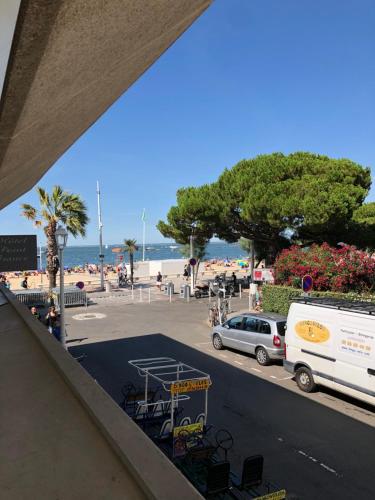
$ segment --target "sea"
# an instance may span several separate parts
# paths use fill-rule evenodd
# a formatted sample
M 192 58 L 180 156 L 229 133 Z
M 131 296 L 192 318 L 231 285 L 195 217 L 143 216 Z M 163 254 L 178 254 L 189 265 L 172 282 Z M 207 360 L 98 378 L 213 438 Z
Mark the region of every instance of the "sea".
M 85 246 L 67 246 L 64 251 L 64 267 L 70 267 L 81 266 L 87 264 L 99 264 L 99 246 L 93 245 L 87 245 Z M 216 259 L 222 260 L 226 258 L 231 259 L 241 258 L 245 257 L 245 251 L 240 248 L 239 244 L 230 244 L 223 242 L 210 242 L 207 246 L 205 260 Z M 181 246 L 173 243 L 160 243 L 156 244 L 145 244 L 145 260 L 156 260 L 179 259 L 183 258 L 180 251 Z M 112 250 L 120 248 L 124 245 L 119 244 L 117 245 L 103 245 L 104 262 L 107 264 L 116 264 L 116 258 L 119 254 Z M 139 245 L 139 250 L 134 254 L 135 261 L 142 261 L 142 245 Z M 45 248 L 42 248 L 42 267 L 45 268 Z M 125 253 L 125 261 L 128 262 L 128 257 Z

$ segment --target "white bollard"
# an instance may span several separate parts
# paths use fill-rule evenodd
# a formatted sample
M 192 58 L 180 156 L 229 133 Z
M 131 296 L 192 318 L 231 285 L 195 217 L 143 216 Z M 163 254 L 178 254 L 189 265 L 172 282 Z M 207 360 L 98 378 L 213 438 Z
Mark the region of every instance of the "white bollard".
M 253 310 L 255 308 L 256 296 L 258 286 L 256 284 L 252 283 L 251 282 L 249 289 L 249 310 Z
M 242 286 L 243 285 L 239 284 L 239 298 L 242 299 Z
M 132 294 L 132 300 L 134 303 L 134 285 L 132 285 L 131 296 Z
M 169 287 L 169 300 L 170 304 L 172 300 L 172 289 L 173 288 Z
M 151 289 L 149 286 L 148 295 L 148 299 L 150 305 L 151 302 Z

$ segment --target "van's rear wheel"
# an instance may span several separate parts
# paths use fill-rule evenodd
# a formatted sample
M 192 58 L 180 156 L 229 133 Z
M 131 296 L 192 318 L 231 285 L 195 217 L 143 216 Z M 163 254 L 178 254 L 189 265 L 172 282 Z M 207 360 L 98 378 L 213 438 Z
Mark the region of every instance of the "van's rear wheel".
M 308 368 L 304 367 L 300 367 L 297 371 L 295 376 L 298 387 L 303 391 L 308 393 L 312 392 L 316 389 L 316 385 L 314 381 L 313 376 L 311 372 Z

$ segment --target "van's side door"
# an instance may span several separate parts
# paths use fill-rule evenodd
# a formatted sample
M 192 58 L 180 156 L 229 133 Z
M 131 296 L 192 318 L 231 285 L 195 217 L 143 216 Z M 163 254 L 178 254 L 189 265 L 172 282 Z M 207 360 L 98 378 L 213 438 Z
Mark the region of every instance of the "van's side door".
M 255 349 L 257 342 L 258 330 L 258 326 L 259 320 L 254 317 L 245 316 L 241 331 L 238 332 L 237 337 L 238 341 L 238 345 L 237 349 L 253 354 L 255 353 Z
M 375 398 L 375 334 L 374 330 L 375 318 L 369 317 L 363 315 L 340 312 L 336 343 L 335 382 L 337 389 L 348 394 L 374 404 Z

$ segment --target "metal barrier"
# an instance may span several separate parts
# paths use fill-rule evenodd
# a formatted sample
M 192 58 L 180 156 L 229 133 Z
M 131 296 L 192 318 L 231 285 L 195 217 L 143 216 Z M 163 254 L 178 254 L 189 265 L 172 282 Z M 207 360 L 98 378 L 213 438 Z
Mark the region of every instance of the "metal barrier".
M 19 301 L 27 306 L 43 306 L 48 304 L 48 292 L 36 289 L 26 289 L 24 290 L 17 290 L 13 292 Z
M 86 291 L 80 289 L 76 287 L 66 287 L 64 291 L 64 301 L 66 307 L 72 306 L 76 306 L 85 305 L 87 308 L 88 302 Z M 53 288 L 53 296 L 56 306 L 59 310 L 60 304 L 60 292 L 59 288 Z

